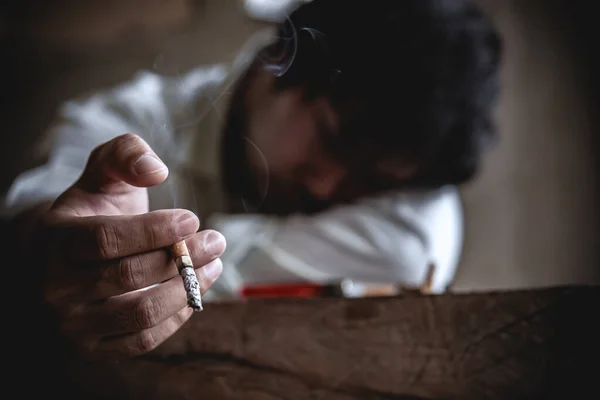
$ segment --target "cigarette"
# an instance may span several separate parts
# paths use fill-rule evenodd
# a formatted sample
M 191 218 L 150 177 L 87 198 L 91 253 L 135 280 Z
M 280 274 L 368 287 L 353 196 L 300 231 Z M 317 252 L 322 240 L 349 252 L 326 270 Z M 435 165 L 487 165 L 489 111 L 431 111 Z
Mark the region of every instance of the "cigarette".
M 191 258 L 185 240 L 183 240 L 171 246 L 171 251 L 177 267 L 178 271 L 182 278 L 187 297 L 187 304 L 195 311 L 203 311 L 202 303 L 199 283 L 197 279 Z

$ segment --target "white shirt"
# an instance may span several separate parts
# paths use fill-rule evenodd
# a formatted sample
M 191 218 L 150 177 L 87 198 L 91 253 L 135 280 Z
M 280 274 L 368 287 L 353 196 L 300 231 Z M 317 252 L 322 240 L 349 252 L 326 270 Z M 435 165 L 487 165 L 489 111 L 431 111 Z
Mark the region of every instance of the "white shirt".
M 234 216 L 217 207 L 207 209 L 205 199 L 212 198 L 213 204 L 218 204 L 219 195 L 218 142 L 222 112 L 219 103 L 227 99 L 231 85 L 265 39 L 263 32 L 250 40 L 233 66 L 217 65 L 195 69 L 180 77 L 167 77 L 148 72 L 140 72 L 130 82 L 67 102 L 38 149 L 49 157 L 47 163 L 17 176 L 4 201 L 4 214 L 11 216 L 26 207 L 47 199 L 54 199 L 76 181 L 85 166 L 89 153 L 97 146 L 125 132 L 136 133 L 145 139 L 169 167 L 172 174 L 166 182 L 149 190 L 151 208 L 186 208 L 198 213 L 203 226 L 219 230 L 227 238 L 228 248 L 223 256 L 224 272 L 207 295 L 208 300 L 234 297 L 242 284 L 253 283 L 310 281 L 319 283 L 347 279 L 368 283 L 395 283 L 415 287 L 423 285 L 430 263 L 436 266 L 432 289 L 434 293 L 442 293 L 452 281 L 460 258 L 463 234 L 462 209 L 458 191 L 454 186 L 428 192 L 397 192 L 334 208 L 315 216 L 294 215 L 283 219 L 252 214 Z M 210 185 L 197 184 L 176 171 L 188 171 Z

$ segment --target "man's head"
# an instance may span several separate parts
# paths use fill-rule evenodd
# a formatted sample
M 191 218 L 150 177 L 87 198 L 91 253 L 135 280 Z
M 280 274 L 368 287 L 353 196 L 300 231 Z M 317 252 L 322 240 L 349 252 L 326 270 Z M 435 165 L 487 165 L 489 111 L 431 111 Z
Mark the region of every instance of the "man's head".
M 492 112 L 499 86 L 500 40 L 492 25 L 472 2 L 459 0 L 373 0 L 366 2 L 336 0 L 315 0 L 300 7 L 280 26 L 274 42 L 261 51 L 239 82 L 232 99 L 224 135 L 223 164 L 227 189 L 240 196 L 264 213 L 317 212 L 336 204 L 352 202 L 359 198 L 397 189 L 430 188 L 466 182 L 475 175 L 484 146 L 493 136 Z

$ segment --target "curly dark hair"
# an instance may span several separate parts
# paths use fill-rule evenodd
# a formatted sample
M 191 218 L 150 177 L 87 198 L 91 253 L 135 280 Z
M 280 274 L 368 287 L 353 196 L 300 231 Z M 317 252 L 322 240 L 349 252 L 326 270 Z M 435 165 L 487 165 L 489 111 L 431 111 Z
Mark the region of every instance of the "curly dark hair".
M 360 168 L 387 157 L 408 160 L 416 167 L 416 174 L 404 185 L 412 187 L 435 187 L 466 182 L 476 174 L 483 150 L 494 138 L 493 110 L 499 91 L 499 67 L 501 55 L 501 40 L 492 23 L 475 4 L 467 0 L 371 0 L 364 2 L 341 0 L 314 0 L 300 7 L 278 26 L 278 40 L 261 53 L 262 60 L 278 75 L 277 87 L 282 90 L 300 85 L 305 87 L 307 97 L 325 96 L 340 113 L 341 129 L 331 141 L 331 148 Z

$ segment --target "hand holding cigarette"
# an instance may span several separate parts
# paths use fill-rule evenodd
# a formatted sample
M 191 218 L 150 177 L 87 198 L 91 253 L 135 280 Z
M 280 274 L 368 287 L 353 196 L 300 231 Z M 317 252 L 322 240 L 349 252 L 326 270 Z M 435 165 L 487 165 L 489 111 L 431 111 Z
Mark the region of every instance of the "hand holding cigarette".
M 44 266 L 47 279 L 44 283 L 44 305 L 56 314 L 61 331 L 77 348 L 90 358 L 123 358 L 142 354 L 152 350 L 178 330 L 201 305 L 200 293 L 208 289 L 221 273 L 222 265 L 219 259 L 225 248 L 225 239 L 216 231 L 198 231 L 200 221 L 192 212 L 180 209 L 149 212 L 146 188 L 161 183 L 167 177 L 167 169 L 144 141 L 134 135 L 123 135 L 101 146 L 93 152 L 79 181 L 64 193 L 42 216 L 35 249 L 40 255 L 35 262 Z M 175 250 L 179 271 L 168 249 Z

